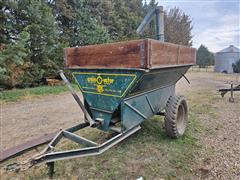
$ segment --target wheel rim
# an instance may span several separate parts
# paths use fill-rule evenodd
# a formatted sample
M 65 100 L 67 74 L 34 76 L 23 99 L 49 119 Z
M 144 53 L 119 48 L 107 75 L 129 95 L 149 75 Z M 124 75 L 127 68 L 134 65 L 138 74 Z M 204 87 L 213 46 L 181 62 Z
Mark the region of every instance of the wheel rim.
M 177 117 L 177 129 L 179 134 L 182 135 L 184 134 L 186 126 L 185 120 L 186 114 L 184 105 L 181 103 L 178 108 Z

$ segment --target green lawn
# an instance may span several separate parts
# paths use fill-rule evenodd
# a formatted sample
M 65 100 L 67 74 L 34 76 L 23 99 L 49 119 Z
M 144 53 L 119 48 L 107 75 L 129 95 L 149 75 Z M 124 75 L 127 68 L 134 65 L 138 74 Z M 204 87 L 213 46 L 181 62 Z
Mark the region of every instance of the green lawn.
M 42 86 L 33 88 L 17 89 L 9 90 L 0 92 L 0 102 L 15 102 L 24 99 L 36 97 L 39 97 L 43 95 L 56 94 L 58 94 L 64 92 L 68 90 L 66 86 L 60 85 L 62 86 Z M 73 85 L 75 89 L 76 87 L 77 89 L 77 85 Z

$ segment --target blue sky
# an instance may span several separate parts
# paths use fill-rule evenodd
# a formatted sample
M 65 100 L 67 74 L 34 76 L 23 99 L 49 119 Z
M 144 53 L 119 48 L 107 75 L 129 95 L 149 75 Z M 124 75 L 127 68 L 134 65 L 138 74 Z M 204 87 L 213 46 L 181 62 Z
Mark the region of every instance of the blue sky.
M 215 52 L 225 48 L 232 44 L 240 48 L 240 0 L 201 0 L 203 1 L 197 0 L 156 0 L 159 5 L 163 5 L 165 9 L 173 8 L 174 6 L 178 7 L 183 10 L 186 14 L 190 15 L 193 20 L 193 25 L 194 27 L 192 32 L 193 36 L 193 45 L 196 49 L 202 44 L 206 45 L 210 51 Z

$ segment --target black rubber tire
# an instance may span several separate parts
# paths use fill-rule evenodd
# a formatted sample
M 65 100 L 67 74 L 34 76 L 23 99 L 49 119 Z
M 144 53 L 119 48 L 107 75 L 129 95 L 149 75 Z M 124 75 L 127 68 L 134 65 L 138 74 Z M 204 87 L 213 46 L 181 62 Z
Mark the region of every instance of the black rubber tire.
M 183 135 L 186 129 L 187 124 L 188 120 L 188 110 L 187 103 L 184 97 L 185 96 L 170 96 L 167 102 L 165 110 L 165 120 L 164 118 L 165 124 L 165 129 L 168 136 L 172 138 L 177 138 Z

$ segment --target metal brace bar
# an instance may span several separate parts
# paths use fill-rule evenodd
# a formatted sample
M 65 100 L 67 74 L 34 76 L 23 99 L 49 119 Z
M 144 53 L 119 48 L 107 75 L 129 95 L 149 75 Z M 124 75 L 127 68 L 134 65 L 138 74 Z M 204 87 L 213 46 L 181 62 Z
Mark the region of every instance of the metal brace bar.
M 42 154 L 49 151 L 53 150 L 57 143 L 59 142 L 63 135 L 62 131 L 60 131 L 51 141 L 48 145 L 40 154 Z M 36 156 L 38 156 L 37 154 Z
M 65 129 L 66 131 L 71 132 L 72 132 L 72 133 L 84 128 L 89 126 L 89 123 L 87 122 L 88 123 L 84 122 L 86 123 L 82 123 L 75 126 L 71 127 L 67 129 Z
M 121 128 L 113 127 L 115 126 L 110 126 L 109 129 L 114 132 L 121 133 L 122 129 L 121 131 Z
M 35 158 L 31 160 L 31 164 L 34 165 L 42 163 L 54 162 L 55 161 L 69 159 L 80 157 L 89 156 L 98 155 L 104 152 L 121 141 L 133 134 L 141 128 L 140 126 L 137 126 L 133 128 L 117 135 L 110 139 L 104 143 L 98 146 L 94 147 L 83 148 L 75 150 L 58 152 L 47 153 Z
M 67 131 L 63 131 L 63 136 L 77 143 L 85 145 L 89 147 L 95 146 L 99 145 L 98 144 L 94 142 L 83 137 L 81 137 L 77 135 Z
M 63 135 L 62 131 L 60 131 L 49 144 L 49 145 L 53 146 L 57 146 L 55 145 L 59 142 Z
M 63 80 L 66 84 L 71 93 L 75 100 L 78 104 L 83 112 L 87 120 L 90 124 L 90 126 L 92 126 L 96 124 L 96 123 L 91 117 L 85 108 L 84 105 L 76 93 L 72 87 L 70 83 L 64 74 L 62 70 L 60 71 L 60 75 Z
M 61 130 L 52 140 L 48 145 L 40 154 L 40 155 L 45 153 L 49 151 L 53 150 L 56 145 L 61 139 L 63 136 L 63 131 Z M 76 131 L 84 128 L 90 125 L 88 124 L 90 123 L 83 123 L 79 124 L 70 128 L 66 129 L 65 131 L 71 132 L 75 132 Z M 36 156 L 33 157 L 38 157 L 39 155 L 38 153 Z
M 151 111 L 155 114 L 155 112 L 149 99 L 146 94 L 145 97 L 150 107 Z
M 138 114 L 145 119 L 147 119 L 147 117 L 138 110 L 126 102 L 123 103 L 127 105 L 127 106 Z
M 230 91 L 240 91 L 240 88 L 232 88 L 234 89 L 228 88 L 230 89 L 219 89 L 219 92 L 225 92 L 223 93 L 227 92 L 226 93 Z

